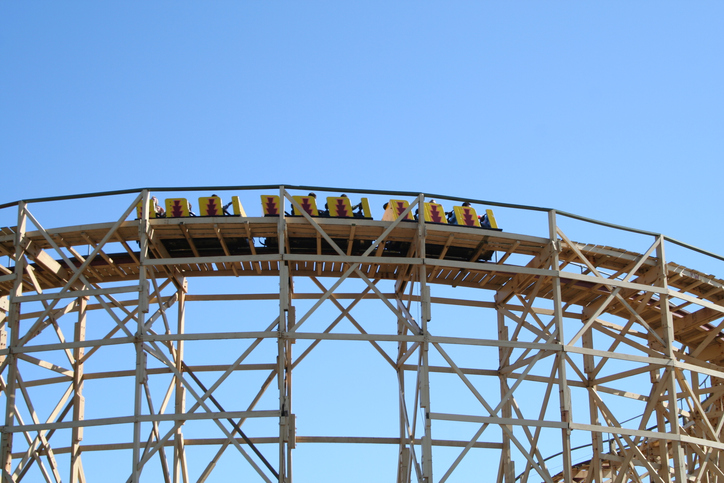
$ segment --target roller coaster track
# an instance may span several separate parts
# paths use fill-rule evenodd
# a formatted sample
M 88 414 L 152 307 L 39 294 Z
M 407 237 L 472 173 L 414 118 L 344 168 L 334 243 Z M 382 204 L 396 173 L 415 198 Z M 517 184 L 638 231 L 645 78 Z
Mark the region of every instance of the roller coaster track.
M 136 190 L 131 204 L 121 203 L 111 222 L 48 228 L 33 213 L 33 202 L 17 202 L 18 225 L 1 229 L 0 253 L 12 263 L 0 266 L 0 370 L 5 419 L 2 429 L 2 460 L 4 480 L 91 481 L 101 478 L 82 462 L 95 452 L 128 457 L 127 472 L 116 481 L 208 481 L 228 446 L 257 481 L 292 481 L 292 455 L 299 444 L 374 444 L 394 449 L 397 481 L 458 481 L 475 454 L 494 454 L 495 466 L 484 481 L 671 481 L 724 482 L 723 400 L 724 390 L 724 280 L 666 260 L 665 249 L 672 242 L 653 233 L 645 250 L 635 251 L 572 241 L 558 224 L 561 213 L 540 209 L 548 218 L 548 237 L 417 221 L 298 216 L 149 218 L 148 208 L 134 220 L 136 203 L 148 207 L 149 190 Z M 395 375 L 399 402 L 399 434 L 380 436 L 297 434 L 295 421 L 305 417 L 292 407 L 292 372 L 319 343 L 332 344 L 342 340 L 371 345 Z M 259 303 L 272 300 L 276 309 L 258 316 L 252 331 L 185 331 L 187 303 Z M 132 396 L 121 414 L 105 414 L 86 404 L 84 386 L 89 380 L 132 380 Z M 431 375 L 462 385 L 477 405 L 476 411 L 438 412 Z M 228 355 L 229 362 L 214 365 L 185 355 L 186 345 L 200 340 L 212 345 L 225 340 L 244 341 L 247 350 Z M 241 403 L 219 389 L 233 373 L 261 371 L 267 377 Z M 475 333 L 461 335 L 438 307 L 455 307 L 485 315 Z M 84 440 L 83 430 L 120 426 L 132 428 L 133 438 L 109 441 Z M 391 320 L 384 331 L 350 310 L 361 301 L 373 302 Z M 461 347 L 475 351 L 494 350 L 497 357 L 462 366 Z M 130 358 L 104 370 L 105 353 L 112 345 L 125 347 Z M 467 425 L 460 438 L 434 439 L 435 430 L 452 422 Z M 218 276 L 219 293 L 194 294 L 193 280 Z M 106 317 L 105 333 L 86 338 L 89 313 Z M 334 311 L 325 330 L 304 331 L 324 309 Z M 275 421 L 275 432 L 242 429 L 256 418 Z M 261 294 L 253 285 L 260 280 L 278 280 L 279 292 Z M 197 420 L 207 433 L 186 437 L 184 428 Z M 194 446 L 215 448 L 214 457 L 191 457 Z M 274 187 L 287 207 L 295 203 L 287 187 Z M 54 401 L 45 400 L 41 388 L 64 388 Z M 244 292 L 224 289 L 232 279 L 246 283 Z M 340 320 L 350 321 L 355 331 L 342 332 L 334 328 Z M 409 195 L 411 213 L 427 198 Z M 164 375 L 165 393 L 160 398 L 153 388 Z M 588 453 L 581 461 L 574 448 L 581 440 Z M 245 362 L 252 352 L 267 362 Z M 633 412 L 641 417 L 628 424 L 621 421 Z M 277 390 L 272 407 L 263 394 Z M 457 451 L 452 459 L 437 457 L 443 451 Z M 554 466 L 546 459 L 558 450 Z M 206 387 L 198 374 L 209 375 Z

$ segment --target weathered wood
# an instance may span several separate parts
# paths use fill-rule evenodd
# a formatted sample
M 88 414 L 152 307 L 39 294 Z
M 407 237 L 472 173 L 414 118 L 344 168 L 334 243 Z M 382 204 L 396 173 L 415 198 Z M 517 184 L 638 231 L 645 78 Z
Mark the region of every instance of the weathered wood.
M 200 481 L 206 478 L 227 447 L 239 452 L 263 480 L 271 481 L 247 447 L 263 442 L 278 448 L 280 482 L 292 479 L 292 451 L 298 443 L 394 444 L 398 446 L 398 482 L 446 480 L 462 460 L 481 447 L 500 452 L 497 482 L 511 483 L 517 476 L 555 482 L 585 474 L 589 481 L 599 482 L 612 470 L 639 480 L 638 470 L 668 479 L 668 461 L 676 460 L 676 478 L 720 474 L 708 468 L 717 464 L 724 411 L 721 389 L 698 381 L 724 379 L 724 280 L 664 260 L 660 236 L 642 253 L 574 242 L 556 224 L 557 214 L 550 212 L 549 237 L 539 237 L 460 226 L 413 222 L 311 217 L 243 217 L 149 218 L 147 190 L 139 220 L 45 229 L 27 212 L 36 229 L 27 231 L 19 214 L 18 228 L 2 230 L 0 254 L 12 256 L 16 266 L 0 267 L 0 296 L 10 295 L 10 306 L 0 325 L 15 326 L 8 348 L 0 346 L 0 373 L 14 374 L 2 388 L 7 402 L 18 392 L 29 400 L 34 387 L 70 384 L 72 421 L 40 421 L 33 412 L 28 425 L 7 406 L 1 454 L 7 472 L 22 476 L 33 463 L 51 481 L 59 454 L 69 454 L 70 481 L 85 483 L 81 454 L 85 451 L 132 451 L 131 481 L 139 480 L 143 467 L 155 459 L 168 482 L 189 483 L 188 445 L 217 445 Z M 291 373 L 320 344 L 336 341 L 368 343 L 398 377 L 399 437 L 296 435 Z M 214 333 L 213 324 L 193 334 L 184 330 L 185 303 L 277 301 L 279 318 L 266 328 L 244 323 L 243 329 Z M 120 379 L 135 380 L 134 409 L 119 418 L 84 419 L 83 382 Z M 251 364 L 232 363 L 186 365 L 184 344 L 210 344 L 237 340 L 253 351 L 262 344 L 276 344 L 275 359 Z M 193 277 L 276 277 L 281 285 L 278 293 L 187 294 L 187 281 Z M 247 411 L 219 411 L 206 403 L 227 376 L 264 370 Z M 238 426 L 259 412 L 252 410 L 270 387 L 279 391 L 279 408 L 266 415 L 279 423 L 279 435 L 245 439 L 222 425 L 227 416 Z M 430 410 L 435 388 L 430 379 L 453 376 L 486 410 L 465 414 Z M 475 320 L 471 335 L 447 333 L 448 320 L 433 317 L 439 304 L 480 312 L 496 311 L 498 328 L 485 317 Z M 656 430 L 621 428 L 614 415 L 616 404 L 604 405 L 602 396 L 647 405 L 644 417 L 659 417 Z M 135 347 L 136 367 L 90 372 L 85 369 L 110 346 Z M 133 425 L 133 439 L 109 444 L 83 444 L 83 428 L 112 424 Z M 374 331 L 350 311 L 359 301 L 375 301 L 387 307 L 377 314 L 397 319 L 397 329 Z M 590 432 L 595 456 L 591 463 L 572 466 L 570 430 Z M 554 463 L 564 470 L 555 478 L 546 466 L 545 430 L 562 434 L 563 455 Z M 444 420 L 467 424 L 471 439 L 433 440 L 434 427 Z M 224 434 L 219 438 L 185 439 L 184 421 L 207 420 Z M 99 309 L 111 326 L 89 341 L 78 324 Z M 433 449 L 436 445 L 460 449 L 451 467 L 432 470 Z M 481 360 L 479 366 L 456 360 L 458 352 L 498 350 L 497 361 Z M 303 324 L 334 304 L 333 321 L 309 333 Z M 479 295 L 453 298 L 434 294 L 438 286 L 474 288 Z M 569 391 L 588 392 L 587 416 L 576 415 Z M 217 382 L 200 393 L 188 376 L 190 371 L 203 372 Z M 79 318 L 72 341 L 64 339 L 62 318 L 75 311 Z M 544 385 L 534 411 L 521 395 L 529 385 Z M 307 277 L 315 282 L 322 293 L 300 293 L 293 280 Z M 12 451 L 12 435 L 36 441 L 28 451 Z M 164 378 L 166 389 L 160 406 L 153 399 L 152 381 Z M 281 207 L 299 206 L 285 187 L 279 187 Z M 23 380 L 22 367 L 44 368 L 46 374 Z M 35 345 L 25 344 L 45 330 L 52 338 Z M 632 391 L 630 381 L 646 380 L 651 374 L 652 384 Z M 63 430 L 72 437 L 67 447 L 52 435 Z M 612 433 L 611 449 L 621 453 L 608 455 L 603 433 Z M 343 334 L 336 324 L 346 318 L 354 330 Z M 345 289 L 343 283 L 354 278 L 365 290 Z M 477 262 L 482 253 L 496 252 L 495 261 Z M 297 317 L 296 310 L 305 299 L 312 308 Z M 426 200 L 421 194 L 408 206 L 408 213 Z M 178 325 L 166 314 L 178 303 Z M 430 349 L 445 361 L 436 365 L 427 357 Z M 563 326 L 573 328 L 571 340 L 564 339 Z M 115 241 L 120 253 L 111 253 L 108 241 Z M 80 255 L 88 244 L 94 249 L 89 257 Z M 493 385 L 498 399 L 488 405 Z M 304 349 L 293 359 L 295 342 Z M 684 399 L 689 410 L 675 408 Z M 57 363 L 56 354 L 72 364 Z M 404 379 L 418 375 L 414 385 Z M 322 285 L 321 276 L 335 281 Z

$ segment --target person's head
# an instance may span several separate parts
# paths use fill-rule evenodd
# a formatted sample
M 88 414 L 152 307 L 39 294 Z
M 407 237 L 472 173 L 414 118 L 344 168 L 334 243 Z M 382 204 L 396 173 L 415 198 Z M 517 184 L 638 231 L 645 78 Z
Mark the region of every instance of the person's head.
M 386 203 L 388 202 L 384 203 L 383 208 L 384 209 L 386 210 L 388 207 L 388 203 Z
M 341 194 L 341 196 L 339 197 L 346 198 L 347 198 L 347 195 L 345 194 Z
M 468 202 L 465 202 L 461 205 L 464 207 L 469 207 L 472 205 Z
M 316 199 L 317 196 L 316 193 L 312 192 L 311 191 L 308 195 L 308 197 L 311 197 Z

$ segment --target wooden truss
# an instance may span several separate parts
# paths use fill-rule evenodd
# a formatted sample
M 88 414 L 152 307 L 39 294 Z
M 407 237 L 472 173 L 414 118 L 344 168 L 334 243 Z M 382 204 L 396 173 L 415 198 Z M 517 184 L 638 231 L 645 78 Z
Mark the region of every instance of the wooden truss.
M 109 223 L 46 229 L 25 201 L 17 203 L 17 225 L 1 229 L 0 252 L 10 263 L 0 266 L 0 384 L 4 413 L 0 454 L 4 481 L 163 481 L 170 483 L 213 480 L 217 463 L 232 454 L 249 481 L 292 482 L 292 456 L 298 444 L 375 444 L 397 452 L 397 482 L 461 481 L 471 461 L 495 461 L 479 466 L 480 480 L 501 482 L 724 482 L 724 302 L 724 281 L 666 261 L 666 238 L 657 235 L 641 253 L 571 241 L 558 224 L 556 211 L 548 211 L 549 235 L 544 237 L 402 219 L 426 200 L 419 194 L 397 221 L 309 217 L 283 186 L 278 188 L 282 214 L 294 206 L 303 216 L 149 218 L 149 191 L 143 190 Z M 297 434 L 297 425 L 306 415 L 295 412 L 292 375 L 319 346 L 343 341 L 368 344 L 396 379 L 399 425 L 381 436 Z M 228 330 L 202 329 L 187 312 L 188 304 L 220 304 L 230 302 L 265 305 Z M 278 290 L 266 293 L 224 289 L 235 280 L 278 280 Z M 474 311 L 474 329 L 462 334 L 455 330 L 457 320 L 435 315 L 447 308 Z M 122 475 L 92 471 L 90 461 L 98 454 L 124 463 Z M 197 277 L 218 277 L 219 293 L 193 294 L 188 281 Z M 375 318 L 389 322 L 381 326 L 356 313 L 356 306 L 373 302 Z M 217 354 L 224 362 L 205 362 L 197 353 Z M 137 203 L 145 207 L 141 218 L 133 220 Z M 248 374 L 256 383 L 238 383 Z

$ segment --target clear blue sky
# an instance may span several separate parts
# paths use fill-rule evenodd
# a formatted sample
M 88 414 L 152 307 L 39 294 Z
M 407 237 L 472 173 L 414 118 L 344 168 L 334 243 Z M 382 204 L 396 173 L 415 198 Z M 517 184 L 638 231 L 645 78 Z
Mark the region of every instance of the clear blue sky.
M 10 2 L 0 2 L 0 153 L 4 179 L 0 202 L 44 196 L 146 186 L 304 184 L 433 192 L 556 208 L 595 218 L 667 234 L 718 253 L 724 252 L 718 200 L 724 142 L 723 40 L 720 26 L 724 5 L 716 2 L 598 2 L 361 2 L 356 4 L 332 2 Z
M 721 27 L 724 5 L 720 2 L 407 2 L 187 2 L 18 2 L 0 1 L 0 162 L 3 168 L 0 203 L 29 198 L 150 186 L 293 184 L 426 192 L 554 208 L 597 219 L 665 234 L 719 254 L 724 253 L 720 192 L 724 146 L 724 41 Z

